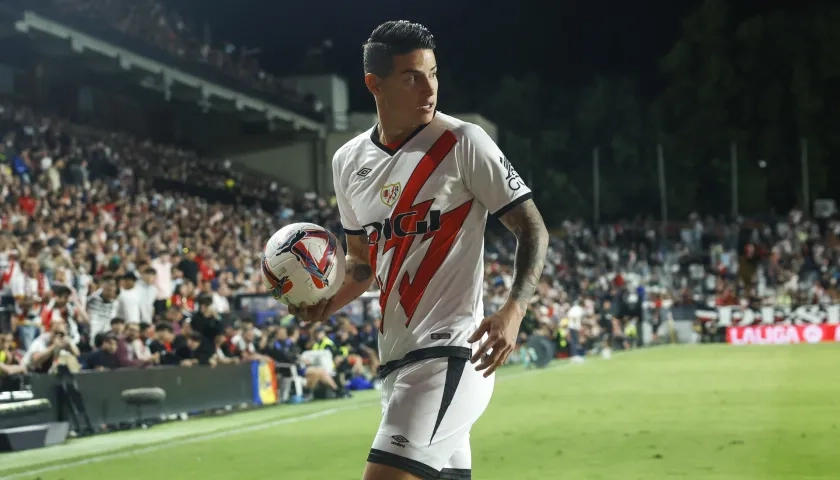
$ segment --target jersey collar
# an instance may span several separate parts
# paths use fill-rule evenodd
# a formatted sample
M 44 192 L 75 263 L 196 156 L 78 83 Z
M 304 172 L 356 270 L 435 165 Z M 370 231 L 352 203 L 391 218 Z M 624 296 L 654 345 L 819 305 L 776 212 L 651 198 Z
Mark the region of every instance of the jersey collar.
M 378 122 L 374 127 L 371 132 L 370 138 L 374 145 L 390 156 L 394 155 L 406 144 L 421 132 L 425 128 L 430 124 L 424 124 L 419 126 L 408 136 L 394 149 L 388 147 L 380 142 L 378 132 L 379 126 Z

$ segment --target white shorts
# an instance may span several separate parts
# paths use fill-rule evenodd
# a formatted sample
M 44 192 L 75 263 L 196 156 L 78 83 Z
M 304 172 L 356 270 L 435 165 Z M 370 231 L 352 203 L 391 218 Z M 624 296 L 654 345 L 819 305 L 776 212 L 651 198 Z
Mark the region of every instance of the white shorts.
M 495 374 L 485 379 L 467 359 L 450 357 L 421 360 L 398 369 L 383 379 L 382 390 L 383 417 L 368 458 L 368 462 L 389 465 L 424 479 L 449 480 L 470 480 L 471 474 L 470 429 L 489 404 L 493 389 Z

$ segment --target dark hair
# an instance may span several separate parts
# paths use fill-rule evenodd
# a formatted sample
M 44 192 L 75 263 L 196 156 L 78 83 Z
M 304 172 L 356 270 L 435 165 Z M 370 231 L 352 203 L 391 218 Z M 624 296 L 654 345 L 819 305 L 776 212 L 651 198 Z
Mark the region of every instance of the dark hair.
M 193 332 L 187 337 L 191 340 L 201 343 L 203 339 L 203 335 L 197 332 Z
M 165 331 L 169 332 L 173 332 L 173 328 L 169 325 L 164 323 L 158 323 L 155 327 L 155 331 L 158 332 Z
M 70 288 L 65 285 L 61 284 L 54 284 L 52 289 L 53 293 L 56 297 L 69 296 L 72 292 Z
M 424 25 L 403 20 L 398 21 L 389 21 L 382 24 L 377 27 L 363 46 L 363 60 L 365 73 L 371 73 L 381 77 L 386 77 L 393 71 L 393 56 L 406 54 L 419 49 L 429 49 L 433 51 L 436 47 L 434 37 Z
M 124 324 L 126 323 L 124 319 L 117 317 L 116 317 L 112 319 L 111 318 L 110 325 L 120 324 Z

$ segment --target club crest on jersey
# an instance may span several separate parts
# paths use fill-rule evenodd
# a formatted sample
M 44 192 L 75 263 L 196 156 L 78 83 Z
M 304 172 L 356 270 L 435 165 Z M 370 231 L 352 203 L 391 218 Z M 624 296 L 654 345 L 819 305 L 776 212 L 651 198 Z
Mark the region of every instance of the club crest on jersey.
M 380 191 L 380 198 L 383 203 L 392 208 L 400 196 L 401 190 L 401 183 L 395 183 L 393 184 L 385 185 Z

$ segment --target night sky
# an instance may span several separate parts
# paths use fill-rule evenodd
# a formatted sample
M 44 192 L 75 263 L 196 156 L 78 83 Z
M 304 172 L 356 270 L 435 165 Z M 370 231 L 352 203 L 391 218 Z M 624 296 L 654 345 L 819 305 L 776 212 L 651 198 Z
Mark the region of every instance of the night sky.
M 331 39 L 334 44 L 326 59 L 329 70 L 348 79 L 352 110 L 372 111 L 373 105 L 362 84 L 361 46 L 375 26 L 386 20 L 407 19 L 425 24 L 438 39 L 438 60 L 441 70 L 448 70 L 459 85 L 469 87 L 493 85 L 505 76 L 536 72 L 549 84 L 586 84 L 596 75 L 629 75 L 637 79 L 643 94 L 651 96 L 657 94 L 663 82 L 658 73 L 658 62 L 680 36 L 682 20 L 700 0 L 513 0 L 508 2 L 468 0 L 435 1 L 391 0 L 308 0 L 291 2 L 268 0 L 166 0 L 192 23 L 211 25 L 213 43 L 228 40 L 237 45 L 262 48 L 261 63 L 267 70 L 280 75 L 299 73 L 307 48 Z M 744 12 L 784 2 L 743 0 L 735 3 Z

